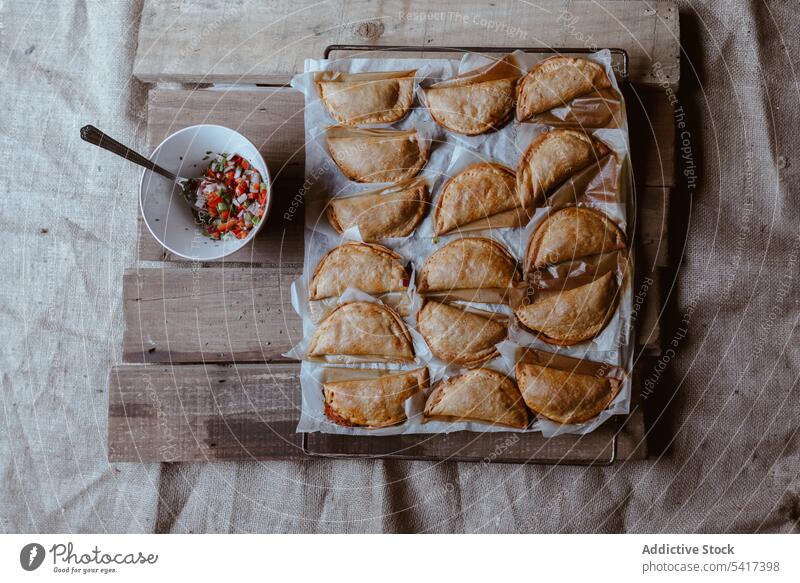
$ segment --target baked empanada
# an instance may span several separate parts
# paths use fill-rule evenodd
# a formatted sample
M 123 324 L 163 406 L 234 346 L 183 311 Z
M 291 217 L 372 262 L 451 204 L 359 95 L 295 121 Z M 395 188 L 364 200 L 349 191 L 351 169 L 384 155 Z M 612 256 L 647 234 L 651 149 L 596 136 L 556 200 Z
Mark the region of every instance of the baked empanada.
M 426 215 L 429 202 L 429 194 L 426 180 L 417 177 L 399 184 L 352 196 L 332 198 L 329 203 L 327 214 L 330 224 L 339 234 L 354 226 L 358 226 L 362 239 L 368 243 L 392 237 L 404 237 L 410 235 Z
M 498 355 L 495 345 L 507 337 L 507 325 L 498 315 L 465 310 L 452 305 L 429 300 L 423 305 L 417 316 L 418 329 L 434 355 L 444 362 L 468 366 L 476 366 Z
M 434 253 L 425 261 L 418 279 L 418 289 L 420 293 L 445 292 L 462 289 L 494 289 L 507 290 L 515 286 L 519 279 L 516 260 L 503 245 L 491 239 L 482 237 L 466 237 L 450 242 Z
M 455 420 L 479 420 L 522 429 L 528 426 L 528 414 L 519 390 L 513 380 L 498 372 L 488 369 L 476 369 L 444 380 L 437 384 L 427 400 L 424 411 L 425 417 L 442 417 Z
M 526 404 L 534 412 L 559 423 L 566 424 L 582 423 L 593 418 L 609 406 L 621 386 L 620 381 L 597 375 L 588 375 L 526 363 L 519 363 L 516 367 L 516 380 Z
M 530 240 L 527 256 L 527 269 L 536 269 L 559 263 L 606 252 L 625 248 L 625 237 L 621 230 L 604 214 L 595 210 L 581 207 L 569 207 L 553 213 L 539 225 Z
M 323 392 L 325 403 L 325 414 L 331 421 L 346 426 L 386 427 L 401 423 L 407 420 L 404 405 L 405 401 L 419 391 L 427 388 L 429 383 L 427 367 L 407 372 L 383 374 L 373 378 L 360 378 L 327 382 L 323 383 Z
M 524 77 L 517 88 L 517 120 L 525 121 L 540 113 L 566 105 L 575 98 L 593 91 L 610 87 L 611 83 L 602 65 L 580 58 L 555 56 L 547 59 L 535 65 Z
M 309 288 L 309 296 L 311 300 L 318 300 L 342 295 L 347 288 L 351 286 L 369 294 L 379 294 L 407 290 L 409 282 L 409 275 L 402 263 L 399 255 L 387 248 L 379 245 L 356 242 L 348 242 L 333 248 L 321 259 L 314 272 Z
M 349 179 L 359 182 L 377 183 L 382 182 L 400 182 L 416 176 L 427 161 L 427 148 L 424 147 L 416 130 L 370 129 L 351 128 L 343 126 L 332 126 L 327 129 L 327 141 L 329 153 L 339 168 Z
M 481 162 L 469 166 L 448 180 L 443 187 L 434 212 L 434 229 L 436 234 L 442 234 L 458 229 L 470 229 L 471 225 L 488 227 L 493 226 L 502 227 L 519 225 L 526 214 L 519 209 L 519 201 L 515 193 L 515 183 L 516 179 L 514 171 L 501 164 Z M 512 215 L 506 218 L 500 217 L 501 213 Z
M 317 74 L 315 80 L 321 100 L 327 112 L 341 124 L 351 126 L 362 124 L 392 123 L 404 118 L 413 102 L 415 69 L 410 71 L 353 73 L 324 72 Z
M 543 341 L 553 344 L 564 345 L 572 345 L 593 338 L 606 326 L 613 312 L 617 296 L 617 288 L 612 271 L 587 284 L 551 294 L 519 307 L 514 311 L 518 318 L 527 328 L 538 333 Z
M 410 334 L 401 318 L 393 311 L 379 304 L 358 301 L 346 303 L 339 306 L 322 321 L 310 340 L 307 351 L 308 356 L 333 360 L 346 360 L 348 356 L 360 361 L 414 361 L 414 350 Z
M 540 135 L 532 141 L 523 155 L 517 170 L 517 193 L 524 208 L 529 208 L 536 204 L 554 188 L 578 172 L 592 164 L 596 164 L 611 151 L 606 145 L 583 132 L 569 129 L 556 129 Z
M 431 86 L 424 93 L 426 104 L 434 120 L 443 127 L 460 134 L 471 135 L 481 134 L 500 127 L 512 116 L 515 99 L 515 88 L 520 72 L 512 57 L 508 56 L 486 67 L 466 73 Z

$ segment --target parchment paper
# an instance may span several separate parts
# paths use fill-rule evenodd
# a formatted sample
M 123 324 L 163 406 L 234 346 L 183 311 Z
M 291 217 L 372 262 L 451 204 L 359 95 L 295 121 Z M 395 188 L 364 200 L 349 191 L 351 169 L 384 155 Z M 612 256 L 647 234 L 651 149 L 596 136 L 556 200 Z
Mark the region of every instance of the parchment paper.
M 417 360 L 413 365 L 364 364 L 352 359 L 335 364 L 319 362 L 306 356 L 306 346 L 322 315 L 340 303 L 356 299 L 395 305 L 397 298 L 375 298 L 351 288 L 342 297 L 326 301 L 324 309 L 309 305 L 307 290 L 313 271 L 324 254 L 342 242 L 363 240 L 356 227 L 339 234 L 329 224 L 324 212 L 330 197 L 347 196 L 376 189 L 381 185 L 361 185 L 348 180 L 330 159 L 325 147 L 324 128 L 335 123 L 322 106 L 313 79 L 319 71 L 363 72 L 416 69 L 414 107 L 407 117 L 389 126 L 398 129 L 416 128 L 430 148 L 430 159 L 421 174 L 428 182 L 434 207 L 445 181 L 472 163 L 485 161 L 503 164 L 515 170 L 530 141 L 553 127 L 538 123 L 507 123 L 500 130 L 477 136 L 462 136 L 445 130 L 430 118 L 419 90 L 446 79 L 490 64 L 503 56 L 488 57 L 468 54 L 459 62 L 445 60 L 379 59 L 307 60 L 304 73 L 293 78 L 292 85 L 306 95 L 306 196 L 305 263 L 302 277 L 292 285 L 292 304 L 303 320 L 304 338 L 287 356 L 301 359 L 302 412 L 297 431 L 368 435 L 435 433 L 463 430 L 476 431 L 520 431 L 486 423 L 425 420 L 422 415 L 427 394 L 417 394 L 406 402 L 407 423 L 380 429 L 343 427 L 326 419 L 321 383 L 331 366 L 409 370 L 428 365 L 432 387 L 437 381 L 466 371 L 435 358 L 415 328 L 416 314 L 422 303 L 412 283 L 402 303 L 409 308 L 401 314 L 413 337 Z M 577 117 L 568 109 L 550 112 L 559 125 L 601 117 L 597 111 L 606 108 L 614 111 L 599 128 L 583 128 L 608 145 L 614 154 L 571 178 L 555 191 L 529 219 L 522 220 L 520 226 L 454 232 L 438 236 L 433 235 L 433 212 L 428 213 L 412 235 L 379 242 L 398 253 L 407 263 L 414 278 L 427 257 L 451 241 L 464 236 L 486 236 L 504 245 L 523 267 L 529 237 L 547 214 L 569 205 L 587 206 L 604 212 L 625 231 L 628 227 L 629 189 L 629 149 L 624 108 L 611 66 L 611 54 L 605 50 L 588 57 L 605 66 L 614 87 L 603 95 L 574 100 Z M 505 303 L 480 303 L 452 300 L 457 305 L 501 313 L 509 318 L 509 337 L 498 345 L 499 356 L 485 365 L 513 377 L 515 362 L 525 347 L 631 368 L 631 272 L 628 253 L 613 261 L 619 289 L 619 306 L 609 324 L 597 337 L 575 346 L 561 347 L 546 344 L 522 327 L 513 316 L 514 299 L 510 296 Z M 547 436 L 568 433 L 589 433 L 611 416 L 629 411 L 631 382 L 628 377 L 610 407 L 594 419 L 580 425 L 560 425 L 544 419 L 535 419 L 526 431 L 540 431 Z M 516 51 L 510 58 L 526 70 L 539 58 Z M 585 264 L 577 264 L 567 273 L 572 277 L 590 268 Z

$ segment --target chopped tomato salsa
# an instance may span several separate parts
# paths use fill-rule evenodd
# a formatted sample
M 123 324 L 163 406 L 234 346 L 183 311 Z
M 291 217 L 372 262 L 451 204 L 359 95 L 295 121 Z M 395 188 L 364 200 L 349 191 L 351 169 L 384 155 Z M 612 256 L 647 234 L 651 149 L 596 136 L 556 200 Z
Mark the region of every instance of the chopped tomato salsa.
M 249 162 L 238 154 L 230 155 L 223 153 L 215 156 L 200 179 L 196 180 L 185 194 L 194 206 L 203 225 L 204 234 L 216 240 L 225 240 L 233 238 L 244 239 L 263 218 L 267 197 L 267 187 L 260 174 Z

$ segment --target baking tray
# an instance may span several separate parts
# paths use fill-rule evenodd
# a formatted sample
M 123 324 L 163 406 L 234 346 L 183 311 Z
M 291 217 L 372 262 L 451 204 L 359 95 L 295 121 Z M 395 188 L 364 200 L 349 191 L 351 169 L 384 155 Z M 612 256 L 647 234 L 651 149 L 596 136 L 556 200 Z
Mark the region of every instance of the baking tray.
M 618 438 L 627 417 L 619 416 L 608 421 L 591 434 L 595 439 L 604 434 L 608 435 L 608 444 L 598 450 L 596 443 L 590 451 L 585 446 L 586 436 L 565 435 L 548 439 L 537 433 L 492 433 L 456 432 L 445 434 L 422 434 L 372 437 L 317 433 L 303 433 L 302 446 L 304 454 L 314 457 L 336 458 L 389 459 L 497 463 L 526 463 L 552 465 L 590 465 L 605 466 L 613 464 L 617 460 Z M 441 46 L 333 44 L 326 47 L 323 54 L 325 59 L 338 58 L 332 55 L 337 52 L 454 53 L 477 53 L 482 54 L 509 53 L 518 50 L 528 53 L 551 54 L 589 54 L 597 51 L 583 47 L 507 47 Z M 621 84 L 627 83 L 629 60 L 627 51 L 617 48 L 610 48 L 613 67 Z

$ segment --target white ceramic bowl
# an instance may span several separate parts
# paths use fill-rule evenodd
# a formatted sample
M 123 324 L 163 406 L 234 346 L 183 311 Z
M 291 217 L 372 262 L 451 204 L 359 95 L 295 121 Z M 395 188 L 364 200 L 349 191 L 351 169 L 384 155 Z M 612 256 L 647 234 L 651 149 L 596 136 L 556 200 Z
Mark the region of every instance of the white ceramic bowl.
M 267 198 L 263 217 L 244 239 L 214 240 L 203 234 L 179 188 L 169 180 L 149 170 L 145 170 L 140 181 L 139 195 L 141 212 L 148 229 L 156 240 L 168 251 L 183 258 L 195 261 L 207 261 L 221 258 L 237 251 L 250 242 L 267 220 L 272 200 L 271 179 L 265 162 L 255 146 L 238 132 L 222 126 L 202 124 L 185 128 L 167 137 L 153 152 L 150 159 L 167 170 L 187 178 L 199 177 L 207 167 L 210 161 L 208 152 L 238 154 L 248 160 L 260 173 L 267 187 Z

